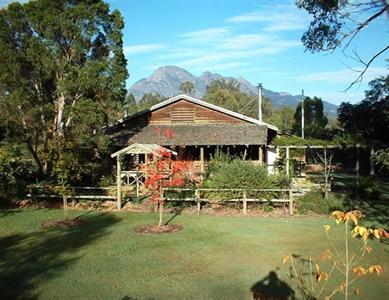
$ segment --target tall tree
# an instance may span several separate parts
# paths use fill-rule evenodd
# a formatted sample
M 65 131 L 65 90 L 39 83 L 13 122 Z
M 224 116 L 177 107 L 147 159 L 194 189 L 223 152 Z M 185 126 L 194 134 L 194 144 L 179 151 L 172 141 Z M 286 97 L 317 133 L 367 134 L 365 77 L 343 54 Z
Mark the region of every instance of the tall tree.
M 158 94 L 147 93 L 143 95 L 138 104 L 138 108 L 139 110 L 143 110 L 148 109 L 154 105 L 159 103 L 164 100 L 159 94 Z
M 184 82 L 180 85 L 180 89 L 184 94 L 189 95 L 193 93 L 194 93 L 194 84 L 192 82 L 187 81 L 185 82 Z
M 307 97 L 303 100 L 304 108 L 304 119 L 305 137 L 310 138 L 319 138 L 317 139 L 326 138 L 327 132 L 326 127 L 328 124 L 328 119 L 325 115 L 323 109 L 323 103 L 321 98 L 314 97 L 314 98 Z M 294 120 L 293 133 L 297 135 L 301 135 L 301 101 L 297 107 L 294 116 Z
M 258 101 L 257 97 L 250 96 L 246 94 L 240 90 L 240 84 L 235 80 L 228 80 L 222 79 L 213 81 L 207 88 L 207 92 L 203 99 L 208 102 L 225 108 L 236 112 L 241 113 L 254 118 L 258 118 Z M 271 115 L 272 111 L 272 106 L 270 100 L 265 97 L 262 104 L 263 118 L 266 119 Z
M 365 99 L 357 104 L 342 103 L 338 110 L 338 121 L 346 136 L 351 140 L 365 143 L 379 148 L 375 154 L 376 161 L 384 168 L 389 169 L 389 136 L 387 132 L 389 127 L 389 74 L 388 76 L 377 78 L 369 83 L 370 89 L 365 92 Z
M 341 127 L 345 132 L 347 134 L 357 139 L 363 139 L 365 143 L 374 144 L 380 146 L 389 147 L 389 136 L 387 132 L 389 125 L 389 74 L 388 76 L 378 78 L 370 82 L 369 85 L 370 89 L 365 92 L 365 99 L 357 104 L 343 103 L 340 106 L 338 110 L 338 120 Z
M 121 115 L 125 96 L 125 80 L 127 76 L 126 63 L 122 47 L 122 31 L 124 23 L 119 11 L 110 11 L 109 5 L 100 0 L 71 1 L 37 0 L 23 4 L 13 3 L 0 11 L 0 112 L 6 123 L 7 138 L 16 141 L 26 143 L 42 174 L 50 173 L 65 178 L 75 178 L 88 169 L 90 162 L 99 157 L 100 150 L 106 145 L 102 136 L 95 134 L 105 124 Z
M 273 125 L 277 126 L 280 130 L 284 132 L 291 133 L 294 125 L 294 116 L 295 110 L 292 108 L 287 106 L 283 106 L 278 109 L 274 109 L 273 108 L 272 113 L 269 117 L 265 118 L 265 121 Z
M 296 0 L 297 7 L 305 10 L 312 16 L 312 20 L 307 30 L 302 37 L 302 41 L 305 49 L 312 52 L 333 51 L 339 48 L 343 47 L 343 52 L 350 46 L 359 34 L 368 27 L 371 23 L 376 22 L 389 11 L 389 5 L 388 1 L 382 0 L 357 0 L 353 1 L 345 0 L 330 0 L 326 1 L 320 0 Z M 361 63 L 362 69 L 357 77 L 350 85 L 351 86 L 357 82 L 362 80 L 364 74 L 374 60 L 389 50 L 389 44 L 380 49 L 376 49 L 376 52 L 365 62 L 353 49 L 353 58 Z M 387 27 L 382 26 L 383 29 Z
M 128 94 L 126 95 L 125 112 L 125 116 L 132 114 L 138 111 L 138 106 L 136 102 L 135 98 L 133 94 Z

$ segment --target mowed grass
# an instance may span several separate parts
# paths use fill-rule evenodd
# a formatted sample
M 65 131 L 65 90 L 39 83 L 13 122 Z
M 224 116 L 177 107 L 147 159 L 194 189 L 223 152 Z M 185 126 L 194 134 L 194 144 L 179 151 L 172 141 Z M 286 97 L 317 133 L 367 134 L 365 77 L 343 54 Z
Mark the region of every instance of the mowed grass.
M 62 218 L 63 214 L 61 210 L 30 209 L 22 210 L 0 211 L 0 299 L 233 299 L 252 299 L 252 287 L 266 285 L 266 277 L 276 274 L 280 289 L 296 289 L 288 277 L 288 268 L 282 264 L 282 255 L 289 254 L 318 257 L 323 250 L 329 247 L 322 225 L 333 224 L 334 243 L 339 246 L 344 245 L 341 236 L 343 229 L 335 225 L 332 219 L 321 217 L 267 218 L 251 217 L 228 217 L 200 215 L 179 215 L 172 222 L 182 224 L 185 228 L 177 233 L 157 235 L 141 235 L 134 232 L 139 225 L 155 223 L 158 219 L 156 214 L 122 213 L 106 213 L 69 211 L 69 217 L 80 216 L 86 222 L 75 228 L 46 230 L 41 228 L 41 223 L 46 220 Z M 364 263 L 368 265 L 375 263 L 382 264 L 386 272 L 380 276 L 367 275 L 356 284 L 361 290 L 360 294 L 350 299 L 389 299 L 389 245 L 381 242 L 371 241 L 374 251 Z M 353 239 L 352 244 L 355 248 L 361 242 Z

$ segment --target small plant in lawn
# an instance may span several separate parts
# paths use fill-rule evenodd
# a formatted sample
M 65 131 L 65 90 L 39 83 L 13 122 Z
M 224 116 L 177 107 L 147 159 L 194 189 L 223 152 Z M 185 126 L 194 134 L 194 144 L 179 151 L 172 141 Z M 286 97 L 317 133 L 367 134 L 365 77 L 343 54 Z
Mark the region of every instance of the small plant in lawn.
M 336 294 L 343 293 L 345 300 L 350 299 L 350 286 L 359 279 L 369 274 L 375 274 L 379 275 L 383 272 L 383 268 L 380 264 L 365 265 L 364 260 L 368 254 L 372 253 L 372 248 L 368 243 L 370 238 L 380 239 L 389 237 L 389 234 L 383 229 L 374 229 L 361 226 L 359 222 L 362 215 L 360 211 L 355 210 L 347 212 L 335 211 L 330 215 L 336 219 L 336 224 L 344 226 L 344 251 L 336 247 L 330 235 L 331 229 L 331 225 L 324 225 L 325 232 L 331 249 L 325 249 L 322 253 L 320 259 L 322 266 L 318 262 L 314 262 L 312 258 L 306 259 L 296 255 L 285 255 L 283 258 L 283 263 L 290 263 L 290 277 L 296 282 L 297 288 L 301 291 L 303 298 L 312 300 L 319 299 L 331 300 Z M 342 278 L 341 282 L 335 282 L 335 288 L 326 289 L 328 283 L 333 276 L 335 270 L 339 271 Z M 356 251 L 352 251 L 350 244 L 350 236 L 353 238 L 361 238 L 361 245 Z M 359 295 L 360 289 L 356 286 L 354 293 Z M 350 232 L 351 226 L 353 227 Z
M 152 156 L 149 161 L 147 161 L 144 167 L 147 168 L 147 172 L 148 176 L 144 185 L 151 190 L 151 201 L 155 204 L 159 205 L 159 218 L 158 227 L 161 227 L 163 222 L 163 214 L 164 200 L 162 194 L 162 189 L 166 187 L 181 187 L 185 185 L 186 176 L 189 164 L 188 162 L 182 161 L 171 161 L 171 152 L 163 148 L 159 148 Z

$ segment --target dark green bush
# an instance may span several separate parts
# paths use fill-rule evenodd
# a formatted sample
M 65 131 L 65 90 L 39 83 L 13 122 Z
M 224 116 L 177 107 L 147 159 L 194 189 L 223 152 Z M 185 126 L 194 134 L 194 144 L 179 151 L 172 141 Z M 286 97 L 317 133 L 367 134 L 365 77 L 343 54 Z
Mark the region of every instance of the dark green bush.
M 278 175 L 268 175 L 266 168 L 261 166 L 255 165 L 251 162 L 240 159 L 233 159 L 224 155 L 220 155 L 211 160 L 210 162 L 208 170 L 204 183 L 204 188 L 219 189 L 260 189 L 283 188 L 288 188 L 290 183 L 289 179 L 284 176 Z M 242 199 L 242 192 L 240 191 L 235 192 L 228 191 L 224 192 L 210 192 L 207 196 L 211 199 L 223 199 L 237 197 Z M 261 197 L 277 197 L 278 192 L 265 193 L 261 192 Z M 248 192 L 246 197 L 254 197 L 258 196 L 258 192 Z
M 359 184 L 354 188 L 352 193 L 351 196 L 355 198 L 362 198 L 370 200 L 377 200 L 381 198 L 382 194 L 381 188 L 380 187 L 378 183 L 371 177 L 367 177 L 365 178 L 361 178 Z
M 31 179 L 33 175 L 36 171 L 36 167 L 31 160 L 23 159 L 23 148 L 19 145 L 13 145 L 8 143 L 0 144 L 0 204 L 6 205 L 9 202 L 14 198 L 25 194 L 25 187 L 29 179 Z
M 328 215 L 331 211 L 336 210 L 342 210 L 342 201 L 335 196 L 331 195 L 326 199 L 320 191 L 315 190 L 308 192 L 303 196 L 296 199 L 297 209 L 299 213 L 303 213 L 312 212 L 318 214 L 323 214 Z

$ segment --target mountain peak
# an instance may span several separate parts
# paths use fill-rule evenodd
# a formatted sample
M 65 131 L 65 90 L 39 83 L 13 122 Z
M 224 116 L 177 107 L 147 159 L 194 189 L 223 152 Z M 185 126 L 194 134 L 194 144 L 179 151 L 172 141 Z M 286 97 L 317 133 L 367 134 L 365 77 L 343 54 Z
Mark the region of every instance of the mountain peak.
M 193 83 L 195 92 L 193 96 L 201 99 L 206 94 L 207 88 L 214 80 L 224 79 L 228 81 L 236 78 L 230 77 L 223 77 L 222 75 L 208 71 L 203 72 L 198 78 L 186 70 L 180 67 L 172 65 L 168 65 L 160 67 L 154 71 L 150 77 L 140 80 L 133 85 L 131 87 L 128 92 L 134 95 L 135 99 L 139 101 L 145 93 L 157 93 L 164 97 L 171 97 L 182 93 L 180 87 L 182 83 L 188 81 Z M 292 96 L 291 94 L 284 92 L 280 93 L 265 89 L 264 90 L 264 95 L 271 100 L 274 107 L 289 106 L 295 108 L 300 100 L 300 96 Z M 243 77 L 239 77 L 237 80 L 240 84 L 241 91 L 252 96 L 257 96 L 257 87 L 251 84 L 248 80 Z M 334 110 L 336 113 L 337 106 L 323 101 L 325 110 L 330 116 L 334 116 Z
M 168 66 L 162 66 L 155 70 L 151 76 L 152 81 L 153 80 L 163 80 L 167 78 L 177 77 L 178 78 L 187 81 L 191 81 L 195 79 L 195 76 L 190 73 L 184 69 L 176 66 L 170 65 L 166 65 Z

